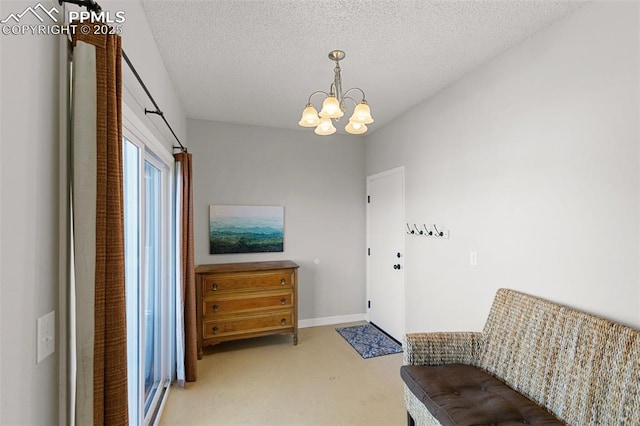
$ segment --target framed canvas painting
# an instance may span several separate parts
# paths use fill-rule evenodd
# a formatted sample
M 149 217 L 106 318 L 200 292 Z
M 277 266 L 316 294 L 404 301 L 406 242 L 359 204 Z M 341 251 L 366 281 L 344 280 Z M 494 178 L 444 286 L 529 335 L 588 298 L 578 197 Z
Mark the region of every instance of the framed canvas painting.
M 254 253 L 273 252 L 283 252 L 284 240 L 284 206 L 244 206 L 222 205 L 210 205 L 210 225 L 209 230 L 210 254 Z

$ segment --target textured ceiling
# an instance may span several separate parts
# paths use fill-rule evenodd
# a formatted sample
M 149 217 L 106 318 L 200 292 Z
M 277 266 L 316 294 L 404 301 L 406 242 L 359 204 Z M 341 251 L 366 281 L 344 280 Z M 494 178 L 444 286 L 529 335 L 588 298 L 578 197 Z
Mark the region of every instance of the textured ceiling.
M 189 118 L 284 128 L 295 128 L 309 96 L 315 90 L 328 90 L 333 78 L 334 63 L 327 58 L 328 52 L 337 48 L 346 52 L 346 58 L 341 61 L 343 88 L 360 87 L 365 91 L 375 122 L 369 128 L 374 131 L 500 53 L 517 44 L 583 5 L 582 1 L 516 1 L 311 0 L 244 0 L 180 1 L 140 0 L 161 54 Z M 322 99 L 314 97 L 317 109 Z

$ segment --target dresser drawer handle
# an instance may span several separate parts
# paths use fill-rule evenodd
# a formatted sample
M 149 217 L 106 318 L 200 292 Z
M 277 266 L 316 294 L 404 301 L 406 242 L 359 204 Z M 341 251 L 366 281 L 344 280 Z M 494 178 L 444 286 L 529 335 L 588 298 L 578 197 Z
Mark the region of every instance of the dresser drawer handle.
M 212 306 L 213 312 L 218 312 L 218 306 L 219 305 L 215 304 Z
M 286 325 L 286 320 L 285 319 L 281 319 L 281 325 L 284 325 L 282 326 Z
M 213 283 L 212 289 L 213 291 L 217 291 L 218 289 L 218 287 L 216 283 Z
M 216 334 L 217 334 L 218 330 L 218 327 L 216 326 L 215 325 L 212 329 L 213 333 Z
M 280 301 L 281 305 L 284 305 L 286 303 L 286 299 L 285 298 L 281 298 Z
M 284 279 L 281 279 L 280 284 L 284 286 L 286 283 L 286 279 L 282 278 Z

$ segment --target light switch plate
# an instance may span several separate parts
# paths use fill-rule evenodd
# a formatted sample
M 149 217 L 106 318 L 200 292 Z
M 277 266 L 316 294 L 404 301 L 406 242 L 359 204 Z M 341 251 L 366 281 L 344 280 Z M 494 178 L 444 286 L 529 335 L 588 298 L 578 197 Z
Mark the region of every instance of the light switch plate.
M 37 319 L 36 327 L 37 329 L 37 340 L 36 351 L 37 363 L 41 362 L 54 352 L 55 348 L 55 311 L 53 311 Z

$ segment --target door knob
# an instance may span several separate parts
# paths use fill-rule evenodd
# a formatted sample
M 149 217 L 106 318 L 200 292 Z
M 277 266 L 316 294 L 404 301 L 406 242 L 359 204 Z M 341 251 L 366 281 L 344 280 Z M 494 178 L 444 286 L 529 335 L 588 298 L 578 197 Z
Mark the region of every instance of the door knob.
M 393 268 L 397 270 L 401 269 L 401 265 L 400 264 L 396 264 L 392 267 L 395 267 Z
M 397 258 L 400 258 L 401 257 L 401 253 L 399 251 L 397 254 Z

